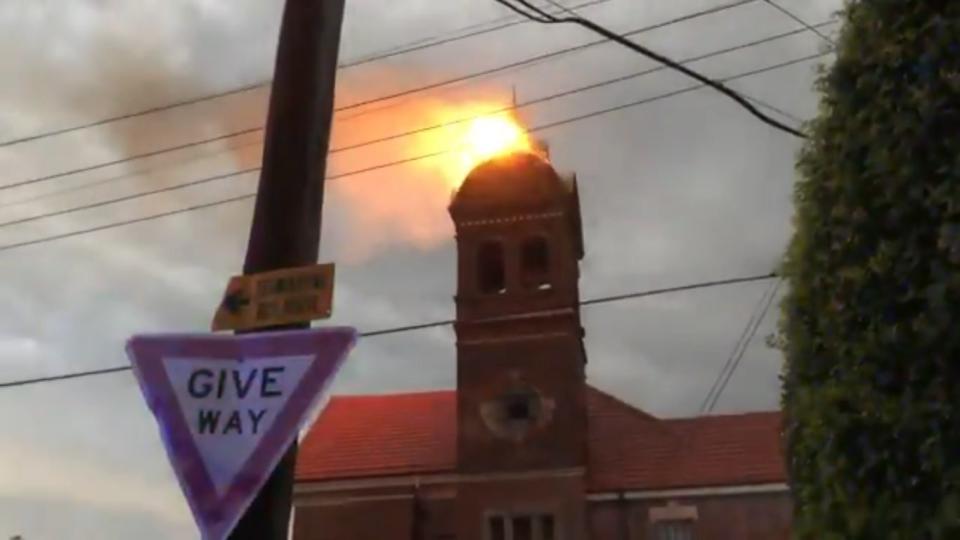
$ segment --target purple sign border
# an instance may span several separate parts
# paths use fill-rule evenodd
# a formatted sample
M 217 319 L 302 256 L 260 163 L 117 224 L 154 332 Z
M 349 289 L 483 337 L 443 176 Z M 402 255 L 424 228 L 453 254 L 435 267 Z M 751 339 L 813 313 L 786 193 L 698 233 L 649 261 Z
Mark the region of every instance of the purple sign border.
M 279 461 L 286 449 L 298 435 L 300 425 L 315 406 L 357 339 L 357 330 L 347 327 L 324 328 L 239 335 L 189 334 L 161 334 L 145 336 L 135 336 L 127 342 L 127 353 L 148 405 L 156 417 L 168 456 L 205 540 L 220 540 L 229 534 Z M 278 414 L 274 423 L 265 433 L 222 497 L 218 494 L 192 437 L 170 381 L 162 364 L 164 358 L 200 358 L 226 361 L 257 362 L 249 359 L 310 354 L 313 358 L 311 365 Z

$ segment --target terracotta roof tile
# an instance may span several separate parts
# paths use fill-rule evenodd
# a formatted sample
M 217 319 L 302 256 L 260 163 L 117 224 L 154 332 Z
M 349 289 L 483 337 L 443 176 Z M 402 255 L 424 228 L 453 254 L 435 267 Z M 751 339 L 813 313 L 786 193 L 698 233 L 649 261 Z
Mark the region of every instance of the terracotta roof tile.
M 451 471 L 455 468 L 456 454 L 456 397 L 453 391 L 375 396 L 338 396 L 332 398 L 301 445 L 296 471 L 297 480 L 307 480 L 378 476 L 397 474 L 430 473 Z
M 786 478 L 779 437 L 781 417 L 778 411 L 664 420 L 658 419 L 596 389 L 588 388 L 589 438 L 588 484 L 590 491 L 644 490 L 783 482 Z M 456 467 L 456 395 L 454 390 L 422 393 L 375 396 L 342 396 L 333 398 L 303 442 L 297 466 L 297 480 L 311 481 L 409 474 L 451 473 Z
M 679 437 L 660 420 L 592 387 L 588 393 L 588 484 L 592 491 L 606 491 L 630 488 L 641 485 L 657 486 L 664 483 L 670 470 L 664 465 L 671 460 L 680 447 Z
M 678 454 L 676 462 L 676 472 L 671 479 L 675 487 L 694 486 L 713 486 L 729 484 L 730 477 L 734 476 L 743 484 L 782 482 L 786 480 L 780 434 L 782 418 L 780 412 L 763 412 L 732 415 L 722 415 L 665 421 L 683 438 L 686 449 Z

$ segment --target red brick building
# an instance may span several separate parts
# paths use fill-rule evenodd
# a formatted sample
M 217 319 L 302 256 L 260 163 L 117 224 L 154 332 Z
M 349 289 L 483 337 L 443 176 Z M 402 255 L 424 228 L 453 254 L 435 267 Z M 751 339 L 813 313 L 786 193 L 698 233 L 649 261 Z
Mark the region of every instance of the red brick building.
M 587 385 L 584 373 L 586 360 L 578 301 L 579 261 L 584 254 L 576 179 L 561 179 L 547 162 L 534 155 L 518 154 L 483 163 L 470 174 L 450 205 L 458 242 L 457 341 L 457 390 L 395 395 L 334 397 L 303 442 L 298 460 L 293 540 L 648 540 L 787 539 L 791 510 L 780 446 L 780 418 L 778 412 L 661 420 Z

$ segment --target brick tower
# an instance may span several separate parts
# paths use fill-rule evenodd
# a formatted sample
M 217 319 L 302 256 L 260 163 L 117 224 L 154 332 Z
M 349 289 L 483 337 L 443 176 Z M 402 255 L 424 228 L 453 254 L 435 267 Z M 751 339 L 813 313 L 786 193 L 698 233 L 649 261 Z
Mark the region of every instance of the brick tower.
M 586 462 L 585 357 L 578 303 L 579 260 L 584 256 L 576 180 L 562 180 L 546 160 L 528 152 L 493 159 L 472 170 L 449 207 L 456 229 L 458 249 L 458 282 L 456 295 L 458 458 L 458 471 L 465 479 L 458 493 L 459 522 L 465 525 L 458 538 L 561 538 L 580 538 L 583 508 L 583 472 Z

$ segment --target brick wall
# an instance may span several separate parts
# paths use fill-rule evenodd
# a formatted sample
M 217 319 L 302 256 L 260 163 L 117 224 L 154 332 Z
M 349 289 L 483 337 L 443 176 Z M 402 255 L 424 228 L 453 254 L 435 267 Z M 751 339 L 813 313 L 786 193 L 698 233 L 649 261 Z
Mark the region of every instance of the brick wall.
M 458 534 L 455 540 L 484 540 L 485 518 L 490 513 L 507 513 L 530 514 L 547 513 L 555 516 L 557 529 L 565 540 L 575 540 L 584 537 L 584 487 L 582 474 L 573 473 L 566 476 L 520 480 L 482 481 L 465 481 L 458 487 L 457 510 Z
M 585 387 L 583 383 L 584 360 L 581 355 L 579 334 L 572 332 L 566 336 L 474 345 L 458 344 L 458 465 L 461 472 L 473 473 L 565 468 L 584 466 L 586 459 L 586 424 Z M 544 413 L 544 424 L 537 420 L 519 442 L 493 434 L 483 419 L 482 408 L 485 404 L 495 403 L 510 387 L 513 377 L 539 392 L 552 409 Z
M 391 499 L 389 500 L 370 500 L 297 507 L 294 520 L 294 540 L 410 540 L 412 527 L 412 499 Z
M 297 495 L 295 504 L 293 540 L 411 540 L 414 529 L 414 500 L 411 486 L 359 489 Z M 420 540 L 444 540 L 454 534 L 456 529 L 455 490 L 452 486 L 429 486 L 420 490 L 418 495 Z
M 576 540 L 584 537 L 584 485 L 580 471 L 564 471 L 553 477 L 511 478 L 468 477 L 458 485 L 444 484 L 423 486 L 419 492 L 421 538 L 412 539 L 414 507 L 411 486 L 404 486 L 301 493 L 296 496 L 294 522 L 294 540 L 482 540 L 486 515 L 490 512 L 549 513 L 555 515 L 557 528 L 564 531 L 563 540 Z
M 556 512 L 560 540 L 656 540 L 650 518 L 650 508 L 663 508 L 669 504 L 697 509 L 692 536 L 697 540 L 788 540 L 791 521 L 791 503 L 787 493 L 759 494 L 651 500 L 588 502 L 585 514 L 582 478 L 576 475 L 567 477 L 484 481 L 467 481 L 456 487 L 451 485 L 427 486 L 420 490 L 420 524 L 421 538 L 413 539 L 413 500 L 410 487 L 357 490 L 298 496 L 294 522 L 294 540 L 483 540 L 484 520 L 487 512 Z
M 777 494 L 759 494 L 713 497 L 684 498 L 665 500 L 591 502 L 588 511 L 588 522 L 591 540 L 656 540 L 650 517 L 650 508 L 666 506 L 669 502 L 682 506 L 696 507 L 697 518 L 693 523 L 693 537 L 699 540 L 786 540 L 790 538 L 791 502 L 787 493 Z

